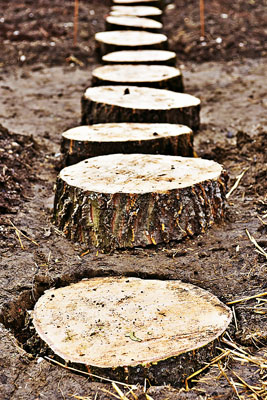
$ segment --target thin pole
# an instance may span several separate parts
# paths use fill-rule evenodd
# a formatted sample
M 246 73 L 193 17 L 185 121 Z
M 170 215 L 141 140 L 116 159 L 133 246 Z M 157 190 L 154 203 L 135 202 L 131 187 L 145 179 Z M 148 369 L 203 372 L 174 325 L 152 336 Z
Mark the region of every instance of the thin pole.
M 201 35 L 204 39 L 205 35 L 205 24 L 204 7 L 204 0 L 200 0 L 200 19 L 201 31 Z
M 77 44 L 77 40 L 78 24 L 78 18 L 79 4 L 79 0 L 75 0 L 74 9 L 74 39 L 73 43 L 75 47 Z

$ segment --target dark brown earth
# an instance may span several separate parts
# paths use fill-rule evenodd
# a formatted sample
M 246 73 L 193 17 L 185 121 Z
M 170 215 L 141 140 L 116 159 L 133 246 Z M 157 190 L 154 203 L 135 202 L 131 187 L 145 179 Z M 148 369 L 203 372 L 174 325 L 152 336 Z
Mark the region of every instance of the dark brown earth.
M 266 145 L 266 99 L 263 85 L 266 78 L 266 54 L 264 32 L 264 1 L 213 1 L 206 5 L 206 37 L 202 41 L 199 36 L 198 2 L 177 0 L 166 9 L 164 22 L 171 48 L 179 53 L 179 65 L 184 73 L 185 91 L 202 99 L 201 128 L 195 139 L 195 149 L 198 155 L 221 162 L 230 175 L 229 189 L 242 171 L 246 171 L 237 188 L 229 198 L 225 222 L 210 229 L 206 234 L 164 247 L 119 251 L 106 255 L 67 241 L 51 223 L 55 181 L 60 161 L 60 132 L 80 123 L 80 98 L 84 90 L 90 83 L 92 70 L 95 66 L 93 33 L 104 29 L 103 15 L 108 11 L 108 2 L 80 1 L 80 22 L 77 48 L 73 46 L 73 2 L 69 1 L 33 0 L 8 1 L 0 0 L 3 15 L 0 19 L 1 62 L 0 93 L 2 101 L 0 107 L 0 219 L 0 323 L 0 399 L 71 399 L 75 395 L 90 399 L 112 399 L 116 397 L 103 391 L 108 390 L 118 395 L 108 384 L 99 383 L 47 362 L 34 343 L 28 312 L 45 289 L 65 285 L 87 277 L 112 274 L 122 274 L 146 278 L 177 279 L 197 285 L 215 294 L 224 302 L 265 293 L 262 301 L 254 299 L 238 303 L 234 307 L 236 318 L 225 337 L 233 340 L 232 344 L 221 343 L 223 350 L 238 348 L 238 358 L 231 354 L 222 359 L 219 370 L 218 363 L 193 379 L 197 380 L 189 392 L 182 389 L 168 387 L 151 387 L 146 391 L 154 400 L 173 399 L 236 399 L 235 386 L 227 381 L 224 375 L 240 384 L 236 374 L 249 384 L 264 390 L 257 398 L 266 399 L 267 328 L 266 315 L 267 263 L 265 255 L 267 250 Z M 247 229 L 264 251 L 260 255 L 247 235 Z M 241 363 L 241 348 L 254 356 Z M 236 386 L 246 400 L 252 391 Z M 144 399 L 143 387 L 133 392 L 139 400 Z

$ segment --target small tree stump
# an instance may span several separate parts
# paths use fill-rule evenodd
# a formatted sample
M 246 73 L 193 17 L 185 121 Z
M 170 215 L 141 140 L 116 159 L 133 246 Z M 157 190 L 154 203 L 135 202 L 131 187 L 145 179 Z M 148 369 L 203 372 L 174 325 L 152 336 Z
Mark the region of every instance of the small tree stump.
M 193 96 L 186 94 L 174 92 L 162 89 L 155 89 L 142 87 L 128 86 L 103 86 L 99 87 L 93 87 L 86 90 L 82 98 L 82 125 L 89 125 L 98 123 L 113 122 L 148 122 L 181 124 L 189 126 L 193 130 L 197 130 L 199 127 L 200 100 Z
M 106 30 L 118 30 L 116 29 L 125 30 L 145 30 L 151 32 L 157 32 L 161 30 L 163 26 L 161 22 L 155 20 L 150 18 L 143 18 L 132 16 L 107 16 L 105 20 L 106 24 Z
M 210 293 L 193 285 L 176 280 L 167 281 L 149 280 L 127 277 L 99 277 L 80 281 L 72 285 L 46 291 L 36 304 L 33 313 L 33 323 L 42 340 L 47 343 L 54 352 L 66 362 L 71 362 L 75 367 L 101 376 L 126 382 L 132 384 L 143 384 L 146 377 L 154 385 L 169 385 L 178 386 L 184 383 L 185 378 L 210 361 L 215 354 L 215 347 L 219 342 L 220 337 L 228 327 L 232 317 L 230 309 Z
M 92 73 L 92 86 L 115 85 L 127 85 L 156 88 L 160 89 L 162 88 L 178 92 L 182 92 L 184 91 L 182 75 L 180 70 L 174 67 L 167 66 L 149 65 L 106 65 L 94 69 Z
M 161 0 L 113 0 L 113 4 L 117 6 L 150 6 L 159 8 L 163 8 L 164 6 L 163 1 Z
M 167 124 L 116 123 L 115 123 L 107 123 L 88 126 L 81 126 L 68 130 L 62 134 L 61 151 L 64 156 L 64 165 L 71 165 L 88 158 L 103 155 L 112 154 L 120 152 L 125 154 L 128 153 L 163 154 L 168 155 L 193 156 L 193 135 L 191 129 L 183 125 Z
M 162 10 L 156 7 L 144 6 L 112 6 L 111 8 L 110 15 L 113 16 L 132 16 L 150 18 L 154 19 L 158 21 L 161 21 L 162 17 Z
M 136 64 L 157 65 L 163 65 L 176 66 L 176 53 L 170 51 L 164 50 L 127 50 L 125 51 L 119 51 L 106 54 L 102 58 L 102 62 L 110 64 Z
M 102 56 L 107 53 L 115 51 L 126 50 L 153 49 L 167 49 L 167 37 L 162 34 L 143 31 L 119 30 L 117 31 L 112 31 L 100 32 L 95 35 L 95 39 L 97 43 L 97 50 L 100 54 Z
M 133 154 L 113 154 L 105 156 L 94 157 L 63 169 L 58 176 L 54 207 L 54 220 L 57 227 L 62 230 L 66 237 L 79 242 L 98 247 L 106 251 L 117 248 L 126 248 L 138 246 L 144 246 L 177 240 L 203 232 L 216 221 L 220 221 L 224 214 L 225 192 L 225 177 L 219 164 L 209 160 L 159 155 Z

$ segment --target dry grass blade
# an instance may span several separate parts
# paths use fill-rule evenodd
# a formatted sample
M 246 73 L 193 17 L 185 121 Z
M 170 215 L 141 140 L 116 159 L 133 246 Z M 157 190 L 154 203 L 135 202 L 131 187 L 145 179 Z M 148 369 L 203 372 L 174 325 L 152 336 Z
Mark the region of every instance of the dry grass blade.
M 118 385 L 121 385 L 128 388 L 137 389 L 137 387 L 136 385 L 132 385 L 110 379 L 94 374 L 76 369 L 77 368 L 70 367 L 59 362 L 46 356 L 44 358 L 49 361 L 66 369 L 72 371 L 77 372 L 83 375 L 89 376 L 95 378 L 111 383 L 114 383 Z
M 249 168 L 248 166 L 247 168 L 246 168 L 236 177 L 236 181 L 235 183 L 230 190 L 226 195 L 227 200 L 233 192 L 238 186 L 241 180 L 245 173 Z
M 236 373 L 232 370 L 232 372 L 244 386 L 248 388 L 254 393 L 257 395 L 258 394 L 256 390 L 254 390 L 254 388 L 250 385 L 242 378 Z
M 116 391 L 118 394 L 120 399 L 123 400 L 129 400 L 124 394 L 118 386 L 117 386 L 115 382 L 112 382 L 112 386 Z
M 263 292 L 265 293 L 262 293 L 251 296 L 236 300 L 225 303 L 228 305 L 234 304 L 242 302 L 253 299 L 261 297 L 267 296 L 267 292 Z
M 223 353 L 216 357 L 209 363 L 204 366 L 204 367 L 199 370 L 195 372 L 185 379 L 185 387 L 186 391 L 189 391 L 188 381 L 192 379 L 194 377 L 202 372 L 212 365 L 216 363 L 230 354 L 231 350 L 226 350 L 228 351 L 223 350 L 222 349 Z
M 246 228 L 246 233 L 250 241 L 253 243 L 257 250 L 256 251 L 262 255 L 267 259 L 267 254 L 261 246 L 260 246 L 252 235 L 251 236 L 249 232 Z
M 39 244 L 35 241 L 26 235 L 15 226 L 11 220 L 9 220 L 9 221 L 11 225 L 15 231 L 16 235 L 17 235 L 22 249 L 24 250 L 23 244 L 22 243 L 20 235 L 21 236 L 25 238 L 37 246 L 39 246 Z

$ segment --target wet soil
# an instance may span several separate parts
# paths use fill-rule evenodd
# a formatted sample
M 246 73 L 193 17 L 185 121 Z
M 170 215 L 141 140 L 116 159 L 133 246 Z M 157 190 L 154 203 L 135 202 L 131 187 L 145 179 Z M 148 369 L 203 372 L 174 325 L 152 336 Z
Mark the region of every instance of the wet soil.
M 179 62 L 184 74 L 185 91 L 202 99 L 201 128 L 195 139 L 195 150 L 199 156 L 216 160 L 221 163 L 230 174 L 229 189 L 240 173 L 245 172 L 237 188 L 229 198 L 225 220 L 222 224 L 214 226 L 206 234 L 178 243 L 144 249 L 117 251 L 111 254 L 102 254 L 66 240 L 51 222 L 55 182 L 60 163 L 60 133 L 80 123 L 80 98 L 84 90 L 90 83 L 92 70 L 95 66 L 93 32 L 103 29 L 103 16 L 108 8 L 108 2 L 80 2 L 80 26 L 78 46 L 73 47 L 72 28 L 73 1 L 65 1 L 63 10 L 62 2 L 49 0 L 9 2 L 0 0 L 4 16 L 0 21 L 0 32 L 2 43 L 0 89 L 2 101 L 0 108 L 0 244 L 0 337 L 0 380 L 1 384 L 0 399 L 71 399 L 73 395 L 102 399 L 116 398 L 103 390 L 115 391 L 108 384 L 98 383 L 48 362 L 33 343 L 34 336 L 29 323 L 29 312 L 45 289 L 69 284 L 83 278 L 101 275 L 121 274 L 146 278 L 180 279 L 208 290 L 225 302 L 267 292 L 267 260 L 249 240 L 246 229 L 267 252 L 266 143 L 266 101 L 263 84 L 266 79 L 266 68 L 262 18 L 264 2 L 238 1 L 233 5 L 230 1 L 212 2 L 206 14 L 207 30 L 206 46 L 199 38 L 199 25 L 197 11 L 192 0 L 182 3 L 177 1 L 166 9 L 165 26 L 172 48 L 179 51 Z M 255 355 L 267 359 L 267 334 L 266 311 L 258 312 L 259 300 L 252 299 L 234 306 L 236 320 L 230 325 L 229 334 L 236 345 Z M 150 387 L 147 393 L 154 399 L 235 399 L 236 395 L 226 379 L 214 365 L 189 392 L 169 387 Z M 253 366 L 230 359 L 223 364 L 231 378 L 232 370 L 254 385 L 262 386 L 260 371 Z M 141 387 L 135 394 L 144 399 Z M 223 38 L 221 43 L 215 42 L 218 37 Z

